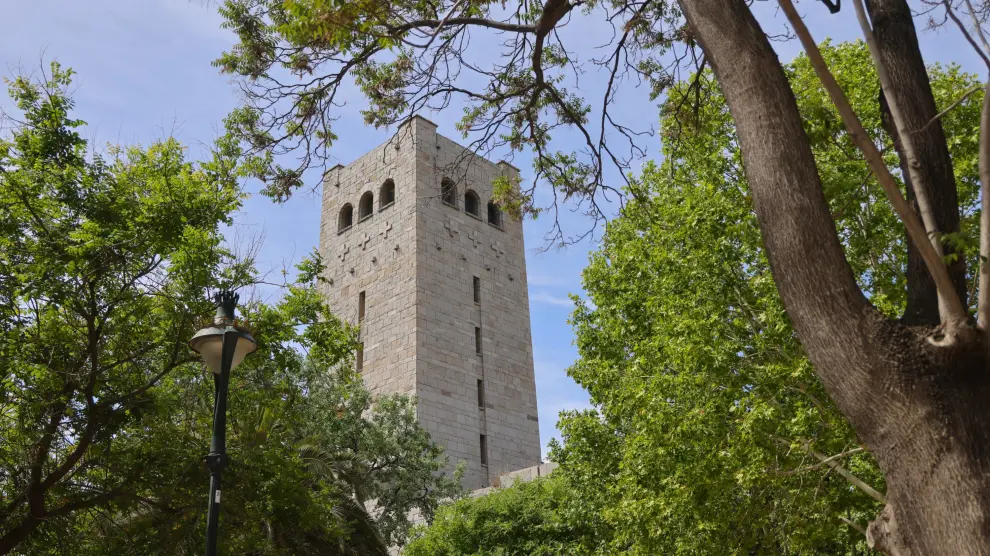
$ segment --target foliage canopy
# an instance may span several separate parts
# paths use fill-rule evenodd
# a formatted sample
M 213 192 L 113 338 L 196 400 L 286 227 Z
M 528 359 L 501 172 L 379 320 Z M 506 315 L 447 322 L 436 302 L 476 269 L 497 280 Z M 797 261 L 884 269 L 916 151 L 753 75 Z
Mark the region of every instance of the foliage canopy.
M 219 138 L 210 161 L 187 162 L 184 147 L 171 137 L 147 147 L 109 148 L 105 154 L 92 153 L 78 131 L 85 123 L 72 117 L 71 72 L 54 63 L 41 83 L 19 77 L 8 84 L 23 117 L 0 142 L 0 521 L 0 553 L 43 554 L 174 554 L 198 551 L 203 537 L 207 472 L 201 460 L 209 444 L 214 389 L 210 376 L 185 343 L 213 312 L 210 291 L 249 285 L 258 279 L 251 260 L 238 260 L 225 245 L 222 231 L 241 204 L 239 149 L 230 137 Z M 257 352 L 245 360 L 231 379 L 228 449 L 232 462 L 225 474 L 222 542 L 234 554 L 376 554 L 404 541 L 412 509 L 429 518 L 440 500 L 460 493 L 456 480 L 438 474 L 446 458 L 416 421 L 413 400 L 403 396 L 386 396 L 374 401 L 348 367 L 356 335 L 330 312 L 318 291 L 319 258 L 301 261 L 298 278 L 275 303 L 249 302 L 240 309 L 259 344 Z
M 634 198 L 610 225 L 582 278 L 590 301 L 579 301 L 573 317 L 580 359 L 569 373 L 589 391 L 598 411 L 564 415 L 560 425 L 566 441 L 553 452 L 570 484 L 583 485 L 577 495 L 602 506 L 606 520 L 615 531 L 613 547 L 636 553 L 861 553 L 866 547 L 860 528 L 882 507 L 884 478 L 814 374 L 785 313 L 766 260 L 732 119 L 710 74 L 701 76 L 700 87 L 708 99 L 697 111 L 670 101 L 663 108 L 664 162 L 647 166 L 634 185 Z M 784 67 L 796 96 L 846 255 L 861 286 L 878 308 L 895 318 L 905 309 L 904 269 L 907 263 L 902 227 L 883 200 L 883 194 L 824 93 L 804 56 Z M 829 66 L 872 135 L 883 138 L 888 165 L 896 172 L 898 163 L 889 135 L 885 137 L 876 101 L 877 81 L 865 44 L 820 45 Z M 943 122 L 957 169 L 964 237 L 974 223 L 978 189 L 975 166 L 981 98 L 970 98 L 949 113 Z M 974 86 L 976 79 L 954 67 L 929 70 L 937 102 L 944 108 Z M 961 243 L 963 253 L 975 259 L 975 244 Z M 602 438 L 611 438 L 609 449 L 596 453 Z

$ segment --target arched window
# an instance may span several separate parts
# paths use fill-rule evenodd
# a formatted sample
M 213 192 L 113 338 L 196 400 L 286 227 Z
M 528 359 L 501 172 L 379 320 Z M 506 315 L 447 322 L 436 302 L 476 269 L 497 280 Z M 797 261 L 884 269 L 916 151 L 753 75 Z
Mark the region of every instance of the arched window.
M 393 204 L 395 200 L 395 185 L 393 179 L 388 179 L 383 184 L 380 190 L 379 199 L 380 204 L 379 209 L 380 210 Z
M 348 203 L 343 206 L 340 211 L 338 221 L 338 232 L 344 231 L 351 227 L 353 222 L 353 209 L 352 205 Z
M 444 178 L 441 183 L 441 198 L 444 203 L 457 208 L 457 192 L 456 185 L 451 180 Z
M 370 191 L 363 194 L 359 203 L 359 222 L 371 216 L 373 212 L 373 195 Z
M 493 202 L 489 202 L 487 206 L 488 210 L 488 223 L 496 227 L 501 228 L 502 226 L 502 215 L 500 210 Z
M 474 192 L 468 189 L 465 194 L 465 211 L 472 215 L 480 217 L 480 201 L 478 195 Z

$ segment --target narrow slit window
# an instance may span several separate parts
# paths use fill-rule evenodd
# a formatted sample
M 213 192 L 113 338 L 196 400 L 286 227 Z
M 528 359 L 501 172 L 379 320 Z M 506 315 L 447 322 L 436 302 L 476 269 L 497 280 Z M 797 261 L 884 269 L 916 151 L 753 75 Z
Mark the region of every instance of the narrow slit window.
M 482 379 L 477 379 L 477 386 L 478 404 L 479 408 L 484 409 L 485 405 L 484 383 Z
M 473 277 L 473 298 L 475 303 L 480 303 L 481 299 L 481 286 L 479 277 Z
M 488 465 L 488 457 L 487 440 L 486 435 L 482 434 L 480 436 L 480 453 L 481 465 L 486 466 Z
M 482 336 L 480 327 L 475 327 L 475 337 L 476 351 L 477 355 L 482 355 Z
M 360 322 L 364 320 L 366 307 L 366 292 L 362 290 L 359 294 L 358 320 Z
M 360 372 L 363 370 L 364 354 L 363 343 L 359 344 L 358 343 L 355 365 L 357 371 Z

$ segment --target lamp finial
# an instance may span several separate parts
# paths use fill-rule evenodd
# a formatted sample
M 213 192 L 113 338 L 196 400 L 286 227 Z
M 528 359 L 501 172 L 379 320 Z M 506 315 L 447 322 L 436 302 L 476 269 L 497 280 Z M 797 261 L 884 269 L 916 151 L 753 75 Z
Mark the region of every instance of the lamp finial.
M 217 310 L 215 320 L 217 324 L 231 324 L 234 320 L 235 308 L 239 299 L 239 295 L 231 290 L 221 290 L 215 295 L 214 300 L 217 306 Z

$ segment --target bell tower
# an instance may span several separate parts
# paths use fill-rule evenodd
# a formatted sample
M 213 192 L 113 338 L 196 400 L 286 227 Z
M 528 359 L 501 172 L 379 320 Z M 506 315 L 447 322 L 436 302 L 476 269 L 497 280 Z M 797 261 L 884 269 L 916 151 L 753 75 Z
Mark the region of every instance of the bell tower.
M 491 204 L 493 182 L 500 177 L 518 178 L 519 170 L 505 162 L 492 163 L 437 133 L 435 124 L 417 115 L 400 127 L 390 139 L 348 165 L 337 165 L 324 176 L 320 251 L 327 266 L 324 295 L 340 318 L 361 326 L 361 346 L 354 361 L 373 394 L 399 392 L 417 396 L 417 419 L 447 452 L 452 467 L 462 460 L 468 463 L 463 483 L 469 489 L 488 487 L 500 474 L 540 464 L 540 447 L 522 223 Z

